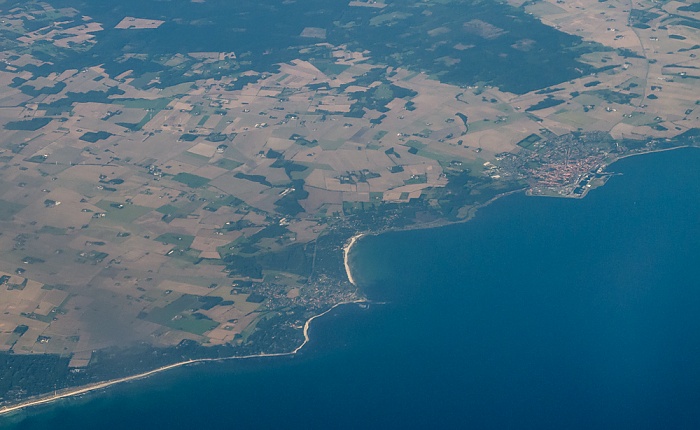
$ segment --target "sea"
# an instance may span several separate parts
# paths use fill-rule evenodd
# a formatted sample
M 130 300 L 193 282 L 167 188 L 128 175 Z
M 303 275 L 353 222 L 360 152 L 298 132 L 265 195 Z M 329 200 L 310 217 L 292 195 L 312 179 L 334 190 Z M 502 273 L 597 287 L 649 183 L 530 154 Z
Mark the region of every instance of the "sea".
M 3 420 L 3 428 L 22 429 L 301 429 L 458 428 L 479 429 L 700 429 L 700 149 L 687 148 L 621 159 L 608 168 L 618 174 L 580 200 L 510 195 L 480 210 L 470 222 L 433 229 L 395 232 L 361 238 L 350 254 L 354 278 L 374 303 L 365 308 L 355 305 L 342 306 L 312 323 L 310 344 L 294 357 L 269 358 L 185 367 L 81 397 L 31 409 Z

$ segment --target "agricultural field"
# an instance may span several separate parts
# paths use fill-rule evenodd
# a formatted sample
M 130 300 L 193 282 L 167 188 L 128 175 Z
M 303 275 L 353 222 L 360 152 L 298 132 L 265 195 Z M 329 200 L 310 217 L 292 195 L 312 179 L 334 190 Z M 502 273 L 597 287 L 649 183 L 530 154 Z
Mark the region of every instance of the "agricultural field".
M 168 348 L 190 340 L 202 345 L 246 345 L 260 321 L 306 309 L 304 315 L 359 296 L 356 288 L 337 272 L 334 277 L 319 275 L 316 244 L 336 228 L 360 225 L 356 217 L 396 217 L 395 208 L 413 207 L 398 226 L 467 218 L 478 205 L 503 192 L 526 188 L 540 194 L 576 196 L 580 179 L 628 150 L 652 150 L 649 138 L 664 142 L 699 126 L 700 80 L 698 16 L 682 2 L 637 2 L 630 12 L 628 2 L 580 0 L 527 2 L 510 0 L 510 7 L 522 15 L 508 31 L 504 22 L 487 22 L 490 11 L 477 9 L 476 18 L 458 23 L 441 2 L 424 2 L 426 23 L 416 27 L 416 50 L 390 53 L 392 44 L 377 44 L 397 28 L 412 30 L 419 5 L 350 1 L 352 22 L 300 23 L 293 40 L 304 45 L 262 47 L 257 51 L 203 48 L 192 39 L 181 53 L 144 46 L 135 33 L 148 32 L 164 44 L 175 23 L 125 13 L 110 20 L 98 4 L 89 14 L 36 2 L 0 9 L 8 42 L 0 56 L 0 263 L 0 350 L 20 354 L 52 353 L 71 358 L 71 367 L 87 367 L 94 350 L 143 342 Z M 564 80 L 539 72 L 526 77 L 503 67 L 508 54 L 519 64 L 554 32 L 562 43 L 578 42 L 556 66 Z M 133 51 L 106 56 L 100 46 L 126 40 Z M 549 71 L 554 58 L 551 53 L 527 67 Z M 485 58 L 482 54 L 507 40 L 501 56 Z M 69 56 L 91 50 L 100 61 Z M 468 63 L 472 50 L 484 61 Z M 536 25 L 532 38 L 519 33 Z M 331 249 L 340 255 L 342 242 Z

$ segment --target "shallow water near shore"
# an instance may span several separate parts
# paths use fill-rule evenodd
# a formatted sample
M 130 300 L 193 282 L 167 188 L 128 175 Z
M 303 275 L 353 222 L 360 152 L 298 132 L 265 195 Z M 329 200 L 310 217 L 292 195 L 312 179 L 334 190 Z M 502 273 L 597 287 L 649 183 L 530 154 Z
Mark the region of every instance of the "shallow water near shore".
M 6 428 L 149 428 L 441 428 L 698 428 L 700 417 L 700 214 L 700 149 L 679 150 L 628 158 L 612 165 L 610 170 L 623 173 L 580 201 L 510 195 L 479 211 L 471 222 L 435 229 L 391 233 L 360 239 L 349 254 L 354 277 L 372 299 L 389 303 L 362 309 L 356 305 L 343 306 L 315 321 L 310 330 L 311 342 L 296 357 L 268 358 L 181 368 L 95 394 L 34 409 L 6 419 Z

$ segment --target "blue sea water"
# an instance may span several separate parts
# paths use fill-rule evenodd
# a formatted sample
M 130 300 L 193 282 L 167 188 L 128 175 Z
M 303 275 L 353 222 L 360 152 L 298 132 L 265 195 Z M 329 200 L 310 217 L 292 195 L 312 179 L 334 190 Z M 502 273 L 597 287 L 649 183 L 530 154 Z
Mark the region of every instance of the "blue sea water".
M 391 233 L 361 239 L 351 254 L 354 275 L 371 298 L 388 303 L 363 309 L 353 305 L 337 309 L 312 325 L 310 346 L 293 358 L 261 359 L 183 368 L 85 397 L 35 409 L 7 420 L 6 427 L 21 429 L 99 428 L 104 429 L 311 428 L 638 429 L 700 429 L 700 149 L 682 149 L 621 160 L 610 168 L 622 174 L 580 200 L 533 198 L 517 195 L 506 197 L 483 209 L 468 223 L 435 229 Z

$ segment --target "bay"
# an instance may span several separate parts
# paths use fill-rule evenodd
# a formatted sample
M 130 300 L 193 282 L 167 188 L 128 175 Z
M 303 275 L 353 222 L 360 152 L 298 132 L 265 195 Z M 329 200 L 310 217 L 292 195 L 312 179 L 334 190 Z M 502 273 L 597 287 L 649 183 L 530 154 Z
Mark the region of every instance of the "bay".
M 697 428 L 700 423 L 700 238 L 700 150 L 688 148 L 624 159 L 610 166 L 612 171 L 623 173 L 580 200 L 507 196 L 480 210 L 471 222 L 434 229 L 389 233 L 361 239 L 351 252 L 352 273 L 371 299 L 383 302 L 363 309 L 353 305 L 337 309 L 312 324 L 310 345 L 294 357 L 251 360 L 182 368 L 82 398 L 34 409 L 8 418 L 3 427 L 22 429 L 67 428 L 429 428 L 635 428 Z

